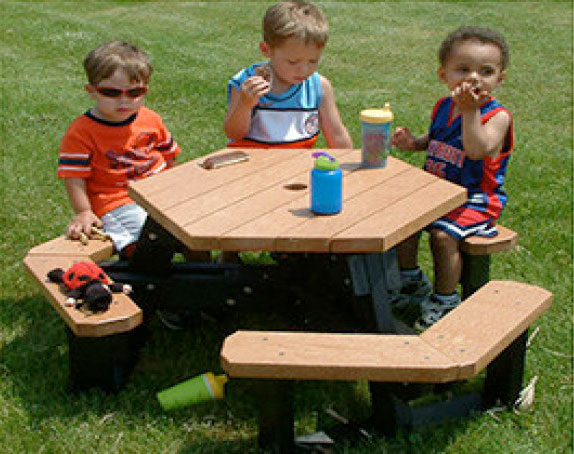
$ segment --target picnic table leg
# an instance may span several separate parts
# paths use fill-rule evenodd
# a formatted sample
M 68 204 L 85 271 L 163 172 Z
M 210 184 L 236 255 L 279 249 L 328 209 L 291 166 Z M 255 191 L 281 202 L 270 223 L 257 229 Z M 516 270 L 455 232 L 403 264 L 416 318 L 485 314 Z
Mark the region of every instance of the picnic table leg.
M 366 254 L 365 261 L 367 274 L 371 283 L 373 311 L 376 317 L 377 333 L 397 333 L 397 326 L 391 308 L 391 295 L 388 288 L 387 273 L 392 272 L 385 265 L 390 266 L 385 262 L 383 254 Z M 372 415 L 374 427 L 379 434 L 386 436 L 394 436 L 398 429 L 399 424 L 394 393 L 394 385 L 389 383 L 369 382 L 369 389 L 371 397 Z
M 88 389 L 94 387 L 98 387 L 107 391 L 118 392 L 124 387 L 137 359 L 138 350 L 137 345 L 142 332 L 140 326 L 132 331 L 101 337 L 77 337 L 68 327 L 66 330 L 68 339 L 69 349 L 70 384 L 72 389 L 76 391 Z
M 260 450 L 265 453 L 282 454 L 289 454 L 293 453 L 295 449 L 294 442 L 294 381 L 290 380 L 259 380 L 256 382 L 259 411 L 259 431 L 258 442 Z
M 149 215 L 132 256 L 129 260 L 129 271 L 143 275 L 149 276 L 149 281 L 134 285 L 133 299 L 143 309 L 145 321 L 150 319 L 150 309 L 155 309 L 160 305 L 165 297 L 165 292 L 158 283 L 170 274 L 173 256 L 181 247 L 177 240 Z
M 462 255 L 463 266 L 461 275 L 462 295 L 463 300 L 467 298 L 490 280 L 490 264 L 491 262 L 490 255 L 471 255 L 463 252 Z
M 395 291 L 400 290 L 400 277 L 396 255 L 396 251 L 392 250 L 381 253 L 372 253 L 348 256 L 348 263 L 357 302 L 363 304 L 366 299 L 370 299 L 369 310 L 368 312 L 374 321 L 366 320 L 366 330 L 381 333 L 397 334 L 398 325 L 392 313 L 391 302 Z M 384 436 L 395 436 L 399 426 L 398 403 L 395 395 L 396 385 L 391 383 L 369 382 L 372 410 L 372 420 L 375 430 Z
M 372 422 L 376 432 L 384 436 L 392 437 L 396 435 L 399 425 L 397 406 L 394 395 L 395 384 L 379 382 L 369 382 L 369 389 L 371 397 L 372 415 Z
M 523 384 L 523 379 L 526 351 L 526 346 L 528 335 L 528 329 L 518 337 L 494 360 L 487 366 L 487 370 L 483 392 L 483 401 L 485 408 L 489 408 L 500 403 L 508 406 L 512 406 L 518 398 Z
M 172 259 L 175 252 L 180 248 L 180 244 L 174 237 L 152 218 L 149 215 L 145 224 L 133 254 L 129 260 L 130 268 L 135 271 L 157 275 L 165 275 L 169 273 Z
M 372 253 L 357 255 L 352 255 L 347 258 L 349 268 L 353 283 L 354 292 L 359 300 L 364 300 L 370 294 L 371 306 L 370 315 L 376 321 L 377 333 L 397 333 L 396 322 L 391 310 L 391 302 L 393 294 L 393 280 L 399 279 L 395 250 L 382 253 Z M 401 285 L 397 282 L 397 289 Z M 366 324 L 371 325 L 368 320 Z

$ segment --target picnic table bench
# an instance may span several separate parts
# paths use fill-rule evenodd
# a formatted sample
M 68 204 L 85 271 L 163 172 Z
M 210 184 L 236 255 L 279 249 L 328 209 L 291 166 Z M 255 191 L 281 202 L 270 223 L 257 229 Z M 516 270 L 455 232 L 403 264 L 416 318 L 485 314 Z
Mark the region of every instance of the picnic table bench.
M 60 236 L 48 242 L 31 249 L 25 258 L 24 263 L 30 273 L 41 286 L 48 300 L 63 319 L 74 334 L 80 337 L 101 337 L 130 331 L 142 323 L 142 311 L 127 294 L 114 294 L 112 303 L 107 311 L 99 313 L 87 314 L 70 306 L 66 305 L 66 296 L 62 292 L 59 284 L 47 281 L 47 275 L 50 270 L 57 268 L 68 269 L 74 262 L 85 261 L 91 261 L 95 263 L 107 259 L 112 255 L 113 249 L 111 242 L 92 240 L 85 245 L 78 241 L 72 241 Z
M 337 334 L 298 332 L 238 331 L 227 337 L 221 351 L 221 366 L 231 378 L 254 378 L 267 380 L 265 402 L 260 408 L 260 445 L 274 452 L 290 452 L 294 449 L 293 414 L 293 380 L 365 380 L 371 382 L 371 392 L 375 428 L 382 433 L 394 433 L 401 423 L 400 418 L 412 424 L 417 415 L 414 408 L 405 416 L 405 405 L 398 407 L 388 383 L 447 383 L 474 377 L 486 368 L 487 372 L 482 399 L 475 402 L 479 407 L 492 406 L 498 401 L 511 406 L 518 398 L 522 385 L 528 327 L 551 305 L 553 294 L 539 287 L 510 281 L 491 281 L 421 335 L 357 334 Z
M 136 330 L 142 324 L 143 318 L 142 310 L 127 294 L 114 294 L 112 303 L 106 312 L 96 313 L 86 313 L 66 304 L 67 296 L 61 291 L 60 284 L 47 281 L 47 275 L 50 270 L 57 268 L 68 269 L 74 262 L 85 261 L 99 262 L 112 256 L 113 248 L 111 243 L 92 239 L 85 245 L 78 241 L 67 240 L 63 235 L 31 249 L 24 259 L 24 263 L 30 274 L 40 286 L 47 299 L 66 324 L 69 349 L 68 353 L 71 387 L 76 389 L 98 386 L 108 389 L 116 390 L 122 387 L 135 362 L 134 345 Z

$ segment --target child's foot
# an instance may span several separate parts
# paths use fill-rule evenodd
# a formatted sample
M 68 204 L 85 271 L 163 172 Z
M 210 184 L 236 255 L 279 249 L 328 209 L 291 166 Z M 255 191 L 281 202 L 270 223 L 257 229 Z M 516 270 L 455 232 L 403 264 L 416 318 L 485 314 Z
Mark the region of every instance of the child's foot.
M 432 285 L 427 277 L 420 268 L 412 270 L 401 271 L 401 284 L 402 286 L 399 295 L 392 303 L 393 309 L 401 309 L 408 306 L 419 305 L 426 299 L 428 299 L 432 291 Z
M 456 292 L 450 295 L 441 295 L 433 294 L 421 303 L 422 316 L 415 322 L 414 327 L 417 331 L 421 332 L 429 328 L 437 322 L 449 312 L 460 304 L 461 301 L 459 296 Z

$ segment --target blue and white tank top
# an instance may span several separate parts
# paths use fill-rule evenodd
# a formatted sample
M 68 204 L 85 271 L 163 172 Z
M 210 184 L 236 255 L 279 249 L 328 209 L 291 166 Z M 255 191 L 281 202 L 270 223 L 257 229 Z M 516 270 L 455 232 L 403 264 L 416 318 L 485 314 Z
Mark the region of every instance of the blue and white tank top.
M 311 148 L 317 140 L 320 131 L 319 124 L 319 108 L 322 96 L 320 73 L 315 72 L 302 83 L 293 85 L 287 90 L 280 94 L 268 93 L 259 99 L 258 104 L 252 109 L 251 127 L 246 137 L 240 141 L 230 141 L 227 146 L 298 147 L 306 147 Z M 256 63 L 239 72 L 229 81 L 227 89 L 227 99 L 229 103 L 232 88 L 239 90 L 243 82 L 249 78 L 255 75 L 255 68 L 266 63 Z

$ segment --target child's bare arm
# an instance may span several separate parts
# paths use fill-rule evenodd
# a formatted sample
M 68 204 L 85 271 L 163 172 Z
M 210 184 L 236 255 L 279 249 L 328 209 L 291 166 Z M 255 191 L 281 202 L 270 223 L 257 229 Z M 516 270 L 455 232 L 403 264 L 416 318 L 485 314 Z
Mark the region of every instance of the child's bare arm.
M 496 157 L 502 148 L 510 123 L 510 117 L 508 113 L 504 111 L 499 112 L 489 119 L 486 123 L 482 124 L 480 116 L 480 109 L 462 114 L 462 138 L 465 155 L 472 160 L 478 160 L 483 159 L 487 156 Z
M 408 128 L 404 127 L 399 127 L 395 129 L 395 130 L 391 138 L 391 145 L 395 146 L 401 150 L 406 151 L 419 151 L 426 150 L 428 146 L 429 138 L 428 133 L 417 137 L 412 134 Z
M 85 184 L 85 180 L 80 178 L 66 178 L 64 181 L 70 202 L 75 214 L 72 220 L 67 227 L 67 236 L 72 239 L 78 239 L 82 233 L 90 236 L 92 226 L 102 228 L 102 223 L 92 210 L 87 194 Z
M 224 130 L 227 137 L 233 140 L 241 140 L 246 136 L 249 130 L 251 122 L 251 110 L 257 105 L 258 99 L 270 91 L 270 83 L 261 76 L 253 76 L 245 81 L 241 86 L 241 90 L 233 89 L 231 91 L 226 114 L 224 121 Z
M 481 120 L 480 106 L 489 99 L 489 94 L 479 88 L 473 86 L 467 82 L 463 82 L 460 86 L 456 87 L 451 94 L 454 102 L 461 113 L 462 119 L 462 140 L 466 156 L 474 160 L 479 160 L 489 156 L 493 157 L 497 156 L 503 145 L 506 134 L 510 125 L 510 116 L 506 111 L 502 111 L 496 114 L 483 124 Z
M 321 76 L 322 98 L 321 105 L 319 108 L 319 117 L 322 130 L 329 148 L 353 148 L 352 140 L 340 117 L 338 109 L 336 105 L 334 92 L 331 83 L 325 78 Z

